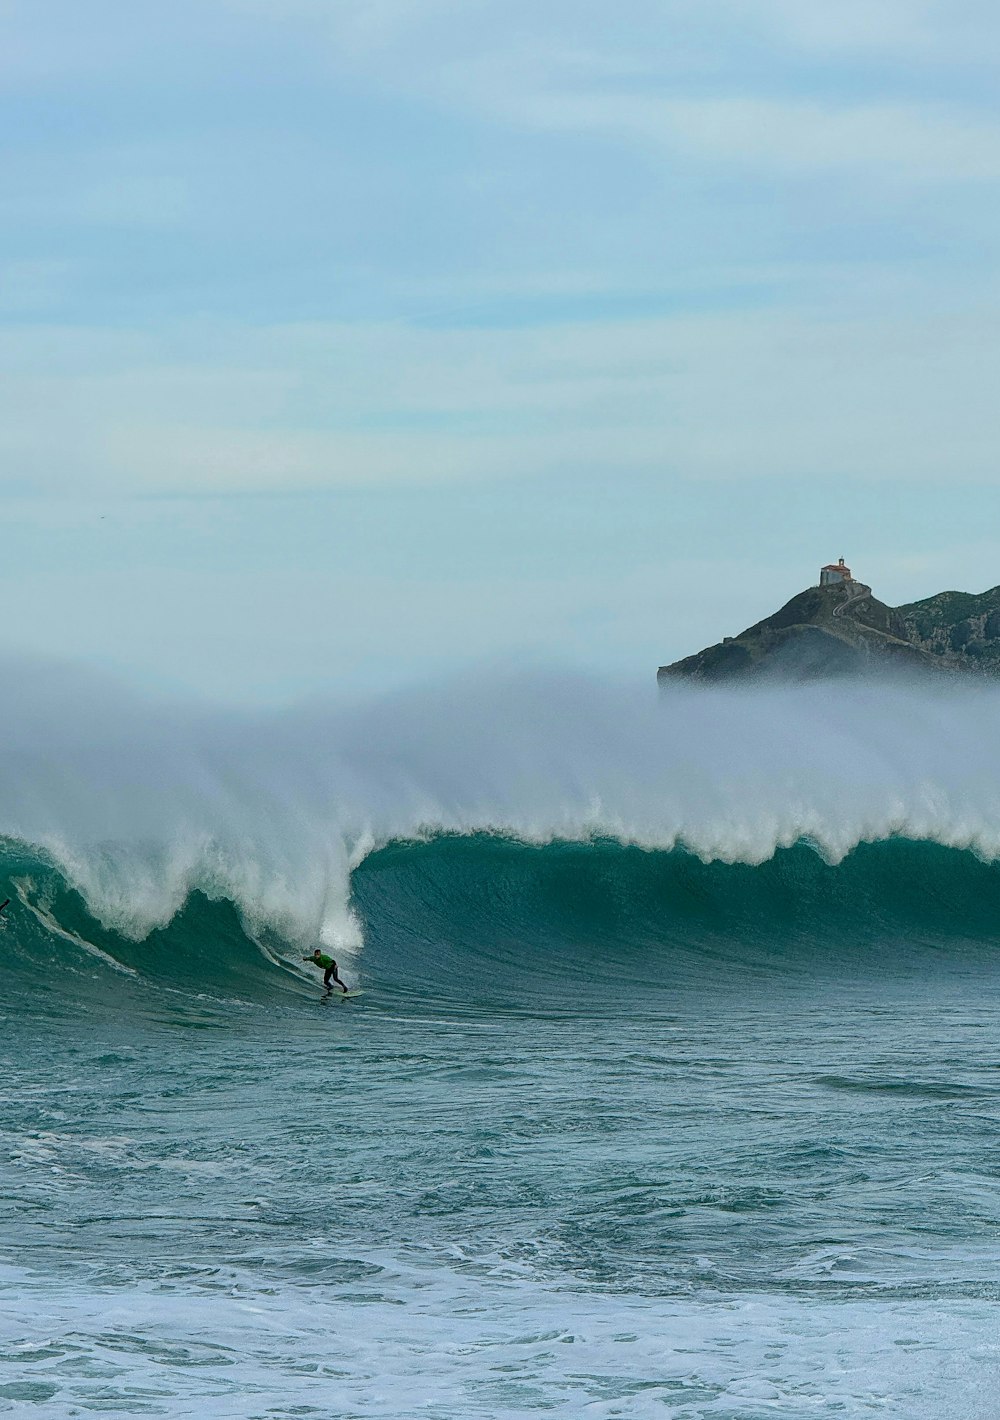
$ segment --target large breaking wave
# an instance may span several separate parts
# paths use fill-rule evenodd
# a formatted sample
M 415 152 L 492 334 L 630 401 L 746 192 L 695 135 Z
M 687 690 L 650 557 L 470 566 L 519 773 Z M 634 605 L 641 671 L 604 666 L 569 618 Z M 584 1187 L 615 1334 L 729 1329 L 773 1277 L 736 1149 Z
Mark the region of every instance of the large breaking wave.
M 7 972 L 26 983 L 56 964 L 85 993 L 89 982 L 158 980 L 192 992 L 206 986 L 258 995 L 305 988 L 293 963 L 300 949 L 322 941 L 346 956 L 352 971 L 417 990 L 446 978 L 450 991 L 475 995 L 514 972 L 561 980 L 617 974 L 675 983 L 704 973 L 715 960 L 747 973 L 794 961 L 874 961 L 894 954 L 993 940 L 1000 906 L 1000 694 L 988 688 L 838 685 L 734 691 L 672 689 L 669 695 L 570 675 L 491 675 L 345 709 L 319 703 L 255 717 L 151 703 L 93 677 L 29 663 L 8 664 L 0 697 L 5 733 L 0 779 L 0 891 L 13 898 L 2 941 Z

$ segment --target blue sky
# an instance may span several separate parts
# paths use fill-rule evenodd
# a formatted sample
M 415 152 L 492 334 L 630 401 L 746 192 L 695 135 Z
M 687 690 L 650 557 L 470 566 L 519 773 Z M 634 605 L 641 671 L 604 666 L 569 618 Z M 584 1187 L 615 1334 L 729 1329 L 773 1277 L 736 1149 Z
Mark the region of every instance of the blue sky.
M 137 6 L 129 0 L 0 0 L 0 118 L 6 138 L 0 194 L 0 495 L 6 534 L 0 580 L 8 647 L 102 664 L 146 683 L 255 703 L 330 689 L 356 694 L 495 658 L 553 659 L 644 674 L 769 612 L 840 554 L 889 602 L 1000 582 L 997 414 L 1000 12 L 984 4 L 881 0 L 635 0 L 625 4 L 462 0 L 186 0 Z

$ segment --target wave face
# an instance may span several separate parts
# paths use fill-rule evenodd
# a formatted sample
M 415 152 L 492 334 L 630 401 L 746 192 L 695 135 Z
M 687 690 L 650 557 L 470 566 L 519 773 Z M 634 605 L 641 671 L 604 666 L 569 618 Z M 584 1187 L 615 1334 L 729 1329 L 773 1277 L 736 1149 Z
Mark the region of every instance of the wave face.
M 333 948 L 356 978 L 391 992 L 485 1000 L 536 994 L 602 992 L 785 972 L 866 971 L 919 962 L 922 970 L 992 948 L 1000 903 L 1000 695 L 992 690 L 822 686 L 733 692 L 676 690 L 660 701 L 647 691 L 569 676 L 494 676 L 348 709 L 317 705 L 256 717 L 151 705 L 97 679 L 23 663 L 8 667 L 0 700 L 7 735 L 0 771 L 0 891 L 13 899 L 4 924 L 4 961 L 13 991 L 70 987 L 71 998 L 121 1001 L 155 983 L 189 995 L 207 991 L 225 999 L 274 999 L 315 987 L 300 954 L 318 942 Z
M 356 875 L 354 900 L 380 974 L 430 992 L 473 999 L 606 999 L 608 991 L 734 985 L 741 989 L 775 976 L 817 978 L 929 969 L 961 970 L 996 948 L 1000 894 L 1000 865 L 984 863 L 970 853 L 903 840 L 861 846 L 839 865 L 829 865 L 804 843 L 781 851 L 761 865 L 705 863 L 684 850 L 650 852 L 608 841 L 540 847 L 475 837 L 438 839 L 426 845 L 398 844 L 368 859 Z
M 838 865 L 827 864 L 808 844 L 780 850 L 763 865 L 706 863 L 685 850 L 649 851 L 607 840 L 536 845 L 476 834 L 390 844 L 368 855 L 354 872 L 351 904 L 364 946 L 346 958 L 346 973 L 388 1000 L 449 1001 L 471 1007 L 517 1002 L 521 1008 L 584 1007 L 619 996 L 694 988 L 746 989 L 772 979 L 868 978 L 888 973 L 965 971 L 997 950 L 1000 866 L 963 851 L 900 839 L 860 847 Z M 15 898 L 2 937 L 9 993 L 33 994 L 41 986 L 94 1005 L 140 1003 L 151 985 L 193 999 L 248 1002 L 287 999 L 315 986 L 315 974 L 299 964 L 296 949 L 275 931 L 249 929 L 233 903 L 193 892 L 170 921 L 137 941 L 101 924 L 54 866 L 8 844 L 0 891 Z

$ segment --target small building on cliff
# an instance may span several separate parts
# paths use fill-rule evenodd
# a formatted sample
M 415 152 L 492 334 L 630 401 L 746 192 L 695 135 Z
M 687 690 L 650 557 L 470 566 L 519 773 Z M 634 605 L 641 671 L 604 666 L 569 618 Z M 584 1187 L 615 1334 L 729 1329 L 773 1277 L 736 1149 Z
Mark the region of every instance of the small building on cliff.
M 836 564 L 829 564 L 821 568 L 819 585 L 823 586 L 848 583 L 853 580 L 850 568 L 846 564 L 842 556 Z

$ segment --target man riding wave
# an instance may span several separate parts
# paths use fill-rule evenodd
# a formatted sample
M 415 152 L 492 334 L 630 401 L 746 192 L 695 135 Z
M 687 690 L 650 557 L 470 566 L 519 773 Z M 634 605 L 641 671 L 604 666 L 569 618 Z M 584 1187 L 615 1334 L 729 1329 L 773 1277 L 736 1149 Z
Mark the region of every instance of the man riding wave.
M 335 980 L 340 986 L 344 994 L 348 993 L 348 988 L 338 974 L 337 961 L 317 948 L 311 955 L 303 957 L 304 961 L 311 962 L 324 971 L 324 984 L 328 992 L 332 990 L 331 981 Z

